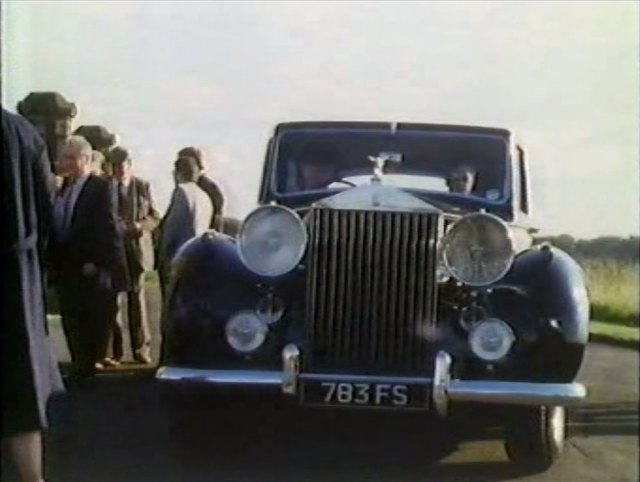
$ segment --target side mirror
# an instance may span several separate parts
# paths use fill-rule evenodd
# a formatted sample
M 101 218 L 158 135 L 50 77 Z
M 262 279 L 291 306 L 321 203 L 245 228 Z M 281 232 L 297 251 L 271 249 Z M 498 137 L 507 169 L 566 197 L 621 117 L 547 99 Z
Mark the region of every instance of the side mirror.
M 529 179 L 526 158 L 526 154 L 524 149 L 521 145 L 516 145 L 518 166 L 519 174 L 520 208 L 523 213 L 530 215 L 529 190 Z

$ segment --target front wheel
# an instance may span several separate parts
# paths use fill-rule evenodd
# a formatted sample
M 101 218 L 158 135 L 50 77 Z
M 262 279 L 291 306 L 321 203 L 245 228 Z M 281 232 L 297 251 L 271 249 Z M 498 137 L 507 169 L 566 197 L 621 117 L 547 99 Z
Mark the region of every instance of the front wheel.
M 560 406 L 537 406 L 514 409 L 513 416 L 506 428 L 505 439 L 505 450 L 510 460 L 528 472 L 541 472 L 549 469 L 559 457 L 563 449 L 566 436 L 566 426 L 567 422 L 566 409 Z

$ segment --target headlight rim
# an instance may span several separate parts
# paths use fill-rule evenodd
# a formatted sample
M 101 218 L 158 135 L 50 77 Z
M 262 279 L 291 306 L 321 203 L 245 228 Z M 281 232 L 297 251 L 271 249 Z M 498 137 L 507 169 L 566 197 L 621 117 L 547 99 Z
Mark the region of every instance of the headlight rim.
M 303 220 L 296 211 L 286 206 L 275 204 L 268 204 L 256 208 L 249 213 L 242 222 L 238 231 L 237 242 L 237 251 L 241 261 L 246 268 L 253 273 L 263 277 L 274 278 L 288 274 L 297 266 L 304 257 L 309 243 L 309 235 L 308 230 Z M 242 248 L 243 244 L 243 235 L 247 224 L 251 217 L 262 211 L 272 210 L 277 209 L 282 210 L 291 216 L 296 222 L 301 229 L 303 236 L 303 243 L 297 260 L 289 270 L 277 274 L 256 270 L 247 260 Z
M 455 280 L 466 285 L 476 288 L 488 286 L 502 279 L 508 273 L 512 266 L 516 256 L 514 233 L 508 223 L 496 215 L 491 213 L 481 212 L 475 212 L 462 215 L 448 227 L 438 244 L 438 257 L 439 261 L 444 267 L 449 275 Z M 466 280 L 460 279 L 451 267 L 446 255 L 447 249 L 451 242 L 451 238 L 450 234 L 459 222 L 473 218 L 480 218 L 483 217 L 488 218 L 499 223 L 504 229 L 506 233 L 506 238 L 510 245 L 510 259 L 506 266 L 499 276 L 488 282 L 471 282 Z

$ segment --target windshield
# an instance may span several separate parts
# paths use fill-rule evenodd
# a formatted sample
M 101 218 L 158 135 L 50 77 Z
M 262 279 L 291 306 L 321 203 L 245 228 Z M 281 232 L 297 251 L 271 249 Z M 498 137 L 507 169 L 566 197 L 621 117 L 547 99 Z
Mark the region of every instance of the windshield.
M 504 199 L 507 173 L 508 148 L 506 139 L 500 135 L 419 130 L 399 130 L 395 133 L 380 129 L 316 129 L 285 131 L 279 136 L 276 153 L 276 191 L 281 194 L 328 190 L 337 190 L 370 183 L 377 162 L 384 158 L 382 183 L 400 188 L 413 189 L 429 192 L 440 192 L 498 201 Z

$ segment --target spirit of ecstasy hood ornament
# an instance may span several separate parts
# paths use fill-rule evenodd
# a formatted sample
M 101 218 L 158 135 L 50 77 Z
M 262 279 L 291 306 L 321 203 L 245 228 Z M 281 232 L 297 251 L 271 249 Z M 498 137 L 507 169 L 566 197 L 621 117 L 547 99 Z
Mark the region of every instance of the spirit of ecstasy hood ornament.
M 380 184 L 382 180 L 382 176 L 384 175 L 384 171 L 387 162 L 394 162 L 398 163 L 402 162 L 403 158 L 401 153 L 393 152 L 382 152 L 375 156 L 368 156 L 369 160 L 374 163 L 374 174 L 370 181 L 373 183 Z

